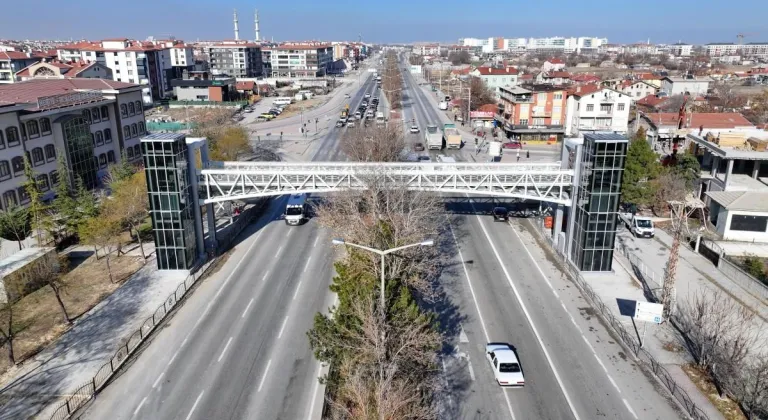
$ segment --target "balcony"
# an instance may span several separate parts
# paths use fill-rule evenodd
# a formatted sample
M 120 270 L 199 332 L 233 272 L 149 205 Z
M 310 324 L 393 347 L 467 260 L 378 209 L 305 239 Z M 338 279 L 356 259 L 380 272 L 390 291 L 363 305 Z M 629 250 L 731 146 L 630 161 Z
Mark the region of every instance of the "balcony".
M 501 93 L 500 95 L 501 99 L 505 100 L 512 103 L 533 103 L 533 95 L 510 95 L 512 94 Z

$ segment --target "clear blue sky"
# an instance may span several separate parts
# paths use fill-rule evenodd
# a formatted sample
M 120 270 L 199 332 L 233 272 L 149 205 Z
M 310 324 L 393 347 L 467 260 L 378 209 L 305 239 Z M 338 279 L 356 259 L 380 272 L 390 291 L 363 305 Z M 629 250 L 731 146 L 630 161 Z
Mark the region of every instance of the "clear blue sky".
M 580 1 L 564 0 L 548 0 L 543 2 L 489 1 L 360 0 L 356 1 L 301 0 L 260 2 L 195 0 L 137 0 L 125 2 L 102 0 L 85 0 L 65 1 L 40 0 L 31 2 L 12 1 L 3 7 L 3 22 L 0 26 L 0 38 L 105 38 L 122 36 L 143 39 L 151 35 L 159 38 L 170 35 L 190 41 L 198 39 L 233 39 L 232 11 L 238 9 L 241 38 L 253 39 L 253 9 L 259 8 L 262 36 L 283 40 L 351 40 L 362 34 L 363 40 L 373 42 L 455 41 L 460 37 L 491 37 L 592 36 L 607 37 L 610 42 L 625 43 L 650 40 L 654 43 L 671 43 L 680 40 L 691 43 L 735 42 L 737 32 L 757 33 L 745 38 L 745 42 L 768 41 L 768 0 L 743 0 L 739 1 L 649 0 L 634 2 L 595 0 Z

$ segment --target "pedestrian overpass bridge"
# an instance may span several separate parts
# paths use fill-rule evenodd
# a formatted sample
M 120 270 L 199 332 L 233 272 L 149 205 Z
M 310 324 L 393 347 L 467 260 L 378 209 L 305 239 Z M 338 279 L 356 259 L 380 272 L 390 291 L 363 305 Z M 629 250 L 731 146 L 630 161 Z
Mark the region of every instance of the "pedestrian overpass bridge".
M 559 163 L 378 163 L 321 162 L 301 163 L 269 162 L 219 162 L 209 161 L 199 173 L 198 183 L 205 191 L 205 197 L 200 200 L 201 204 L 220 203 L 226 201 L 298 193 L 327 193 L 345 190 L 362 190 L 372 182 L 385 183 L 414 190 L 432 191 L 442 193 L 461 193 L 486 196 L 540 200 L 569 206 L 571 202 L 569 192 L 572 186 L 573 170 L 563 169 Z

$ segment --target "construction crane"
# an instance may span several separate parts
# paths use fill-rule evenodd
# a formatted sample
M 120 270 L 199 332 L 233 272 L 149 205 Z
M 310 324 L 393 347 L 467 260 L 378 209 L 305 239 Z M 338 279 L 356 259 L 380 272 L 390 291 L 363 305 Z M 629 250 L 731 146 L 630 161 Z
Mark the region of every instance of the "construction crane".
M 743 39 L 748 36 L 752 36 L 757 34 L 755 33 L 738 33 L 737 36 L 738 41 L 738 45 L 743 45 Z

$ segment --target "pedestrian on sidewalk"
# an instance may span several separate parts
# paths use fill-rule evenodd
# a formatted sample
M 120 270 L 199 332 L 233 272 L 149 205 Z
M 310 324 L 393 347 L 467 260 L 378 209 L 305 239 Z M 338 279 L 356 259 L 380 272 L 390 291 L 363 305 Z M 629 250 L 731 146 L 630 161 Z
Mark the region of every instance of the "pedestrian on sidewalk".
M 520 152 L 518 148 L 516 156 L 518 163 L 520 159 Z

